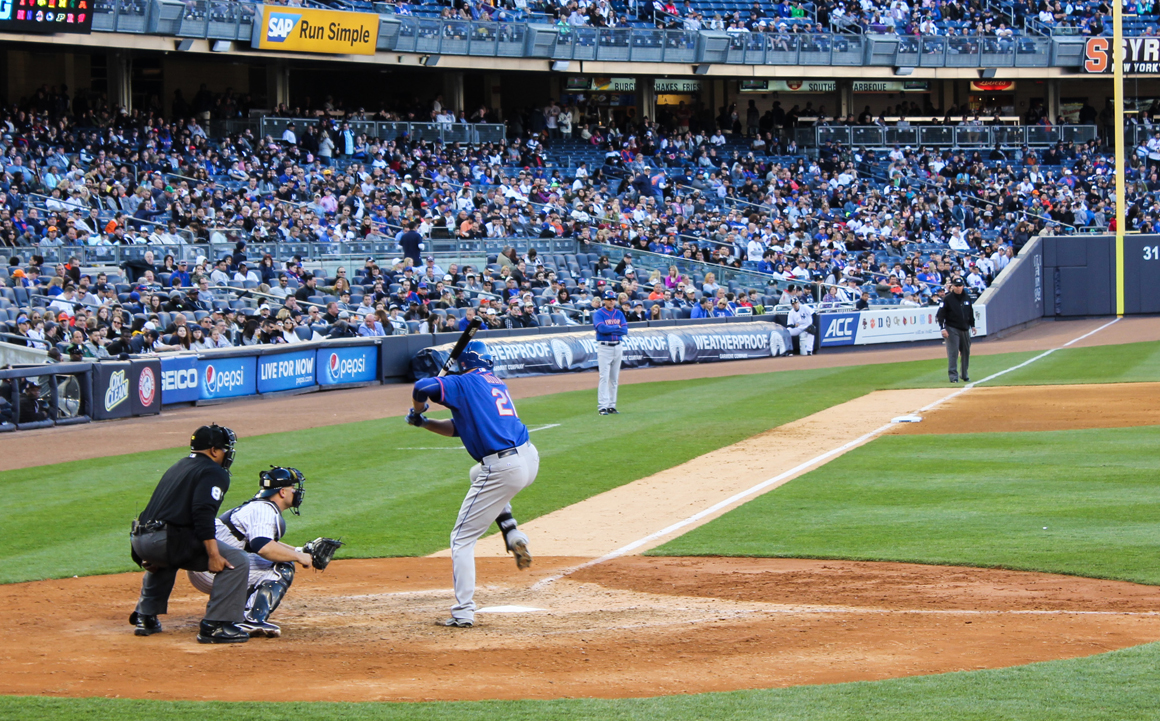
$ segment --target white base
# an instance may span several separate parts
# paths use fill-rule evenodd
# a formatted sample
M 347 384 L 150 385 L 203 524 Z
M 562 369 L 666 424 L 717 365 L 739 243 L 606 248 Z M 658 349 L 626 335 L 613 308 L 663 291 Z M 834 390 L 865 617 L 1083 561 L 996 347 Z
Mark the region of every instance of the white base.
M 891 420 L 892 423 L 915 423 L 920 422 L 924 419 L 920 416 L 912 414 L 910 415 L 905 415 L 896 417 Z

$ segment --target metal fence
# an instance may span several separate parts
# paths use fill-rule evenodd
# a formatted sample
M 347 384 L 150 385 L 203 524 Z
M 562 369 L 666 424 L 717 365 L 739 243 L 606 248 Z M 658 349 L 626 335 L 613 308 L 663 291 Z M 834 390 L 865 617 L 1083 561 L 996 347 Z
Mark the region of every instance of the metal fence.
M 465 55 L 483 57 L 522 57 L 570 60 L 796 66 L 1003 67 L 1047 67 L 1053 65 L 1058 43 L 1052 37 L 1018 36 L 1008 39 L 984 36 L 885 36 L 799 33 L 729 33 L 641 28 L 596 28 L 521 22 L 496 23 L 406 16 L 381 14 L 378 50 L 436 55 Z M 114 32 L 249 42 L 259 5 L 223 0 L 95 0 L 93 31 Z M 1078 54 L 1061 51 L 1061 62 L 1077 65 Z M 881 52 L 869 52 L 876 44 Z M 888 50 L 897 41 L 895 53 Z
M 798 128 L 793 133 L 799 146 L 821 146 L 828 142 L 851 146 L 872 147 L 912 146 L 961 147 L 992 147 L 997 143 L 1003 146 L 1049 146 L 1061 141 L 1083 143 L 1098 138 L 1098 126 L 1072 125 L 1047 127 L 1043 126 L 944 126 L 884 127 L 872 126 L 823 126 L 808 128 Z
M 427 141 L 457 142 L 474 144 L 503 141 L 506 134 L 505 124 L 426 123 L 386 122 L 359 120 L 345 121 L 355 133 L 382 139 L 393 139 L 404 135 L 414 140 Z M 308 125 L 318 125 L 321 121 L 316 118 L 292 118 L 264 117 L 257 123 L 262 137 L 268 135 L 280 139 L 290 123 L 294 123 L 298 132 Z

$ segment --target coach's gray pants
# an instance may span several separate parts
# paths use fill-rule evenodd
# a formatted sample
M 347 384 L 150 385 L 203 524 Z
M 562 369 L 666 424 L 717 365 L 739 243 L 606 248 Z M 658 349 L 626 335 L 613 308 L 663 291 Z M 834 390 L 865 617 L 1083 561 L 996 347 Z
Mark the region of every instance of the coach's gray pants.
M 971 340 L 971 332 L 948 327 L 946 327 L 948 335 L 946 339 L 946 346 L 948 362 L 948 373 L 950 381 L 956 381 L 962 378 L 969 378 L 969 363 Z M 961 354 L 961 375 L 957 368 L 958 360 Z
M 136 610 L 139 614 L 148 615 L 166 614 L 168 600 L 172 590 L 179 567 L 168 565 L 168 547 L 167 531 L 162 531 L 131 537 L 131 545 L 141 559 L 150 563 L 156 570 L 146 572 L 143 579 L 141 593 Z M 224 569 L 216 575 L 204 618 L 208 621 L 243 622 L 249 567 L 248 557 L 245 552 L 219 543 L 219 553 L 234 567 Z M 203 566 L 194 570 L 205 570 Z
M 623 344 L 607 345 L 597 342 L 597 354 L 599 374 L 598 397 L 598 410 L 616 408 L 619 372 L 623 353 Z
M 510 502 L 515 495 L 534 481 L 538 472 L 539 458 L 537 449 L 530 442 L 516 448 L 517 453 L 503 458 L 493 455 L 487 456 L 470 471 L 471 487 L 462 504 L 457 520 L 450 537 L 456 604 L 451 608 L 454 618 L 473 620 L 476 606 L 473 600 L 476 574 L 474 552 L 475 544 L 502 512 L 511 512 Z M 517 528 L 508 538 L 509 544 L 518 541 L 528 542 L 527 536 Z

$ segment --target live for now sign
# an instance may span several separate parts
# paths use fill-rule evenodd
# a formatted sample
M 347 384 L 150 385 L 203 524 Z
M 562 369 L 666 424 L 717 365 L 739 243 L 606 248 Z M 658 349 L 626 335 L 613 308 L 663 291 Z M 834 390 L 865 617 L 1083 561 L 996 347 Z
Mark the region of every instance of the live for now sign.
M 1128 74 L 1160 74 L 1160 37 L 1127 37 L 1123 39 L 1124 59 L 1124 72 Z M 1093 37 L 1086 40 L 1083 68 L 1087 73 L 1110 73 L 1113 69 L 1113 43 L 1111 37 Z
M 263 5 L 260 23 L 254 23 L 252 46 L 260 49 L 310 53 L 371 55 L 375 53 L 378 38 L 379 18 L 377 14 L 320 10 L 295 7 Z

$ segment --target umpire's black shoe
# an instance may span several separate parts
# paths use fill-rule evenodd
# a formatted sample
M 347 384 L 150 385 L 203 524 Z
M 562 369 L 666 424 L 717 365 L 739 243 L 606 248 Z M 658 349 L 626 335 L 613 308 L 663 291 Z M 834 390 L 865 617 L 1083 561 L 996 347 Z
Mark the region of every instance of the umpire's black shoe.
M 962 379 L 963 382 L 971 382 L 971 380 L 969 377 L 963 376 Z
M 150 615 L 140 614 L 135 611 L 130 616 L 129 623 L 136 626 L 134 633 L 138 636 L 148 636 L 162 631 L 162 627 L 156 615 Z
M 226 643 L 243 643 L 248 641 L 250 637 L 248 632 L 229 622 L 201 620 L 199 631 L 197 639 L 200 643 L 211 643 L 215 644 Z

